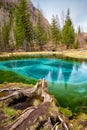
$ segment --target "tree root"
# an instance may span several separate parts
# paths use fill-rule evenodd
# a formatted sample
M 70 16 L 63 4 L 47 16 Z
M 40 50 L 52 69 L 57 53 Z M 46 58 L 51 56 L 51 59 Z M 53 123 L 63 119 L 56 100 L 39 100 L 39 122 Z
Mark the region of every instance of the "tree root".
M 5 126 L 3 130 L 22 130 L 20 129 L 24 130 L 26 129 L 30 130 L 31 126 L 35 125 L 36 122 L 37 129 L 39 126 L 40 128 L 40 123 L 43 122 L 48 124 L 49 125 L 49 129 L 53 130 L 57 130 L 56 129 L 59 124 L 63 124 L 62 125 L 65 130 L 69 130 L 69 128 L 61 113 L 56 112 L 56 117 L 58 118 L 58 122 L 57 120 L 54 125 L 51 120 L 51 115 L 49 113 L 49 109 L 51 106 L 51 104 L 53 101 L 54 100 L 50 94 L 48 93 L 47 84 L 45 80 L 40 80 L 42 81 L 38 81 L 34 88 L 30 89 L 19 88 L 17 89 L 18 88 L 4 89 L 0 89 L 0 92 L 9 91 L 10 91 L 12 92 L 8 95 L 4 97 L 0 98 L 0 101 L 8 101 L 9 103 L 8 99 L 14 100 L 15 99 L 19 98 L 23 96 L 25 96 L 32 99 L 32 97 L 36 95 L 41 97 L 43 99 L 41 103 L 41 104 L 36 107 L 36 106 L 29 107 L 22 112 L 22 113 L 16 120 L 9 124 Z M 45 115 L 45 121 L 44 119 L 40 120 L 39 117 Z M 33 128 L 34 129 L 32 130 L 36 130 L 36 126 L 35 129 Z M 55 118 L 54 116 L 53 118 Z

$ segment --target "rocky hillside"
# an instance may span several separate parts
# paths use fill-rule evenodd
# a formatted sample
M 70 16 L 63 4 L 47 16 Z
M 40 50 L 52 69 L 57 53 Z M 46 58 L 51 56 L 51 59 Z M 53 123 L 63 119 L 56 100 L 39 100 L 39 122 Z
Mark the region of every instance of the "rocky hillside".
M 2 49 L 3 47 L 6 51 L 5 47 L 6 48 L 14 48 L 15 43 L 16 45 L 14 34 L 14 30 L 15 26 L 14 21 L 14 16 L 11 17 L 12 13 L 13 13 L 13 9 L 15 9 L 19 1 L 20 0 L 0 0 L 0 48 L 1 52 L 3 49 Z M 35 7 L 34 6 L 32 2 L 30 1 L 32 0 L 27 0 L 29 1 L 28 4 L 29 2 L 29 7 L 31 15 L 31 20 L 34 26 L 36 26 L 37 21 L 38 17 L 38 9 Z M 47 20 L 40 11 L 41 24 L 42 23 L 44 29 L 47 31 L 49 30 L 49 26 L 50 26 L 48 21 Z M 7 32 L 10 32 L 9 35 L 10 33 L 9 38 L 9 43 L 10 47 L 9 46 L 4 47 L 5 43 L 6 45 L 7 43 L 6 39 L 5 41 L 3 41 L 2 35 L 3 35 L 2 31 L 3 33 L 3 30 L 5 30 L 4 33 L 5 37 L 4 35 L 5 38 L 4 39 L 8 38 L 7 37 L 8 34 L 7 34 L 5 29 L 8 25 L 10 22 L 11 21 L 12 21 L 10 25 L 11 26 L 7 28 Z M 6 36 L 5 34 L 6 32 Z
M 0 5 L 3 5 L 4 8 L 3 13 L 0 12 L 0 17 L 4 17 L 4 15 L 9 16 L 7 14 L 10 11 L 8 9 L 12 7 L 12 8 L 15 8 L 16 4 L 18 3 L 19 0 L 0 0 Z M 31 12 L 31 18 L 34 25 L 36 25 L 36 22 L 37 22 L 38 9 L 36 7 L 34 7 L 33 3 L 31 2 L 31 0 L 28 0 L 29 1 L 29 7 Z M 43 14 L 41 13 L 41 21 L 44 26 L 46 29 L 49 28 L 49 23 L 48 20 L 43 16 Z M 6 14 L 4 14 L 4 11 L 5 11 L 6 7 L 9 7 L 7 8 L 6 12 L 5 12 Z M 0 7 L 0 10 L 2 10 L 2 6 Z M 2 19 L 0 18 L 0 22 L 2 22 Z M 8 18 L 6 17 L 6 18 Z M 7 12 L 7 13 L 6 13 Z

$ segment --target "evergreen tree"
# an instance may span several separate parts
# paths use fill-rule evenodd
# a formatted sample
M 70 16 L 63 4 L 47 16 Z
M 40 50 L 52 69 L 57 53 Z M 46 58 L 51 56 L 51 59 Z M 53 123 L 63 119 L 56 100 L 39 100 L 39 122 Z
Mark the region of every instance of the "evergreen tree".
M 16 46 L 19 47 L 22 45 L 23 45 L 23 43 L 25 36 L 25 30 L 23 25 L 22 20 L 20 13 L 20 8 L 18 6 L 15 12 L 15 17 L 16 15 L 15 22 L 15 34 L 16 42 Z
M 1 50 L 2 42 L 2 38 L 1 27 L 0 29 L 0 52 Z
M 39 11 L 38 10 L 38 15 L 36 29 L 36 41 L 39 46 L 40 50 L 43 50 L 43 45 L 46 43 L 47 39 L 47 34 L 42 24 L 41 19 L 41 15 Z
M 6 49 L 6 46 L 9 42 L 9 29 L 8 25 L 4 25 L 2 29 L 3 41 L 4 41 L 3 45 L 4 43 L 4 49 Z
M 9 24 L 5 24 L 2 28 L 2 33 L 3 45 L 3 49 L 6 50 L 9 48 L 9 35 L 11 27 L 10 22 L 7 23 Z
M 28 0 L 20 0 L 20 1 L 16 9 L 15 14 L 15 18 L 16 16 L 15 20 L 16 24 L 15 25 L 15 36 L 18 48 L 20 45 L 23 45 L 23 43 L 26 44 L 25 47 L 26 45 L 26 49 L 28 49 L 29 45 L 31 49 L 32 43 L 32 39 L 33 41 L 34 35 L 33 37 L 34 33 L 32 23 L 30 19 L 30 15 L 29 8 L 27 1 Z M 26 41 L 26 42 L 23 41 L 27 40 Z
M 81 33 L 81 29 L 79 25 L 78 30 L 78 35 L 82 34 Z
M 60 27 L 57 19 L 53 16 L 51 26 L 51 35 L 53 43 L 57 46 L 60 42 L 61 35 L 60 31 Z
M 65 24 L 62 31 L 62 39 L 64 44 L 66 44 L 67 48 L 71 46 L 74 42 L 75 38 L 74 27 L 73 28 L 72 22 L 70 18 L 70 12 L 68 8 L 67 13 Z

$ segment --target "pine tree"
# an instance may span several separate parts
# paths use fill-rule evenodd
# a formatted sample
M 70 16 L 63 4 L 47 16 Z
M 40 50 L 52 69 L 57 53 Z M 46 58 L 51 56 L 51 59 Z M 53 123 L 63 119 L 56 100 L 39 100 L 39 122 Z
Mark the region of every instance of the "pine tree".
M 4 48 L 2 49 L 7 50 L 9 47 L 9 35 L 11 27 L 10 22 L 10 20 L 6 25 L 5 23 L 3 27 L 2 28 L 2 34 L 3 42 L 3 46 Z
M 60 42 L 61 35 L 60 31 L 60 27 L 57 19 L 53 16 L 51 26 L 51 35 L 53 43 L 57 46 Z
M 16 46 L 19 47 L 22 45 L 23 45 L 23 43 L 25 36 L 25 30 L 23 24 L 21 20 L 22 20 L 21 17 L 19 7 L 18 7 L 15 12 L 16 19 L 15 20 L 15 34 L 16 42 Z
M 38 11 L 38 15 L 36 29 L 36 41 L 39 46 L 40 50 L 43 50 L 43 45 L 46 43 L 47 39 L 47 34 L 42 24 L 41 20 L 41 16 L 40 11 Z
M 66 44 L 67 48 L 71 46 L 74 42 L 75 38 L 74 27 L 73 28 L 72 22 L 70 18 L 70 12 L 68 8 L 67 13 L 65 24 L 62 31 L 62 39 L 64 44 Z
M 82 34 L 81 33 L 81 29 L 79 25 L 78 30 L 78 35 Z
M 2 42 L 2 38 L 1 27 L 0 29 L 0 52 L 1 50 Z
M 31 20 L 30 19 L 30 14 L 29 7 L 27 1 L 28 0 L 20 0 L 20 1 L 17 7 L 15 13 L 16 11 L 15 15 L 16 13 L 15 17 L 16 15 L 15 23 L 16 21 L 15 28 L 15 34 L 17 45 L 18 46 L 23 45 L 24 42 L 27 50 L 29 45 L 31 49 L 32 43 L 32 41 L 34 37 L 33 34 L 34 36 L 34 32 Z M 26 40 L 26 42 L 23 41 Z

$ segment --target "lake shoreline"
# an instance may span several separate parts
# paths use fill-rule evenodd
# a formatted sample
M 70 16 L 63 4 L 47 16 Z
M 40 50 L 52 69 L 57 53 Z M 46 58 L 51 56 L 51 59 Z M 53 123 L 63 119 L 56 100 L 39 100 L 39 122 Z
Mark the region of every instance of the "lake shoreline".
M 53 121 L 53 127 L 57 122 L 56 123 L 55 120 L 59 121 L 58 115 L 59 113 L 59 118 L 60 116 L 64 117 L 63 122 L 67 124 L 68 129 L 73 130 L 73 129 L 78 130 L 76 129 L 80 130 L 79 128 L 81 127 L 83 129 L 87 127 L 87 114 L 82 112 L 74 113 L 70 110 L 67 108 L 63 108 L 59 105 L 58 107 L 58 103 L 56 99 L 52 96 L 52 103 L 50 103 L 49 109 L 46 108 L 46 110 L 47 110 L 49 110 L 48 113 L 46 112 L 46 114 L 43 114 L 46 115 L 46 118 L 47 119 L 48 115 L 49 117 L 49 113 L 51 114 L 50 119 L 50 121 Z M 7 59 L 11 59 L 22 58 L 27 56 L 27 58 L 39 57 L 43 58 L 41 57 L 47 57 L 62 58 L 60 59 L 64 58 L 67 59 L 67 58 L 72 60 L 73 58 L 69 57 L 69 55 L 72 56 L 70 50 L 68 50 L 65 54 L 66 55 L 62 55 L 64 54 L 64 51 L 62 52 L 20 52 L 8 53 L 4 53 L 0 55 L 0 59 L 4 60 Z M 15 115 L 15 111 L 12 110 L 14 110 L 15 109 L 11 109 L 7 106 L 4 106 L 4 110 L 3 108 L 1 109 L 7 112 L 8 109 L 8 111 L 12 111 L 12 114 L 13 114 L 13 111 L 14 113 L 14 115 L 13 115 L 8 119 L 13 119 L 12 117 L 16 118 L 16 116 L 21 118 L 22 112 L 21 110 L 17 110 L 16 115 Z M 49 105 L 48 102 L 43 106 L 42 102 L 39 102 L 44 98 L 40 97 L 40 93 L 39 96 L 35 96 L 38 98 L 36 100 L 35 98 L 34 104 L 40 103 L 37 110 L 40 110 L 41 107 L 41 109 L 47 105 Z M 36 127 L 36 126 L 38 122 L 44 122 L 44 120 L 43 115 L 42 115 L 41 116 L 41 117 L 39 121 L 35 122 L 35 125 L 31 127 Z M 59 124 L 60 125 L 56 125 L 62 129 L 64 128 L 63 123 L 61 123 L 61 120 Z M 4 124 L 3 123 L 2 121 L 1 127 L 1 129 L 7 130 L 4 128 L 6 128 Z M 3 91 L 2 88 L 3 85 L 5 85 L 6 89 L 5 91 L 7 91 L 7 89 L 6 84 L 1 84 L 1 91 Z M 5 117 L 4 118 L 4 122 L 8 124 L 9 128 L 10 128 L 9 124 L 10 120 L 7 122 L 6 121 Z M 10 83 L 11 87 L 15 85 L 16 88 L 17 86 L 17 84 L 15 83 Z M 80 54 L 78 51 L 78 55 L 75 56 L 78 56 L 79 56 L 79 58 L 77 60 L 78 62 L 80 58 L 80 56 L 81 51 Z M 24 86 L 25 89 L 25 85 L 19 83 L 18 86 Z M 34 114 L 35 115 L 36 110 L 35 110 L 30 114 Z M 31 97 L 31 100 L 26 100 L 31 102 L 32 99 L 33 101 L 33 97 Z M 20 105 L 20 102 L 19 103 L 14 106 L 16 106 Z M 2 115 L 2 116 L 6 116 L 2 112 L 2 111 L 0 112 L 4 115 Z M 26 84 L 27 87 L 30 84 Z M 84 58 L 84 54 L 82 59 L 83 60 Z M 76 50 L 73 50 L 73 54 L 74 52 Z M 44 127 L 43 130 L 45 127 L 45 125 L 42 126 Z M 39 92 L 35 93 L 37 95 L 38 93 Z M 49 129 L 47 126 L 46 129 Z M 26 102 L 24 102 L 22 103 L 21 104 L 24 105 L 22 104 Z M 41 123 L 40 124 L 39 126 L 41 126 Z M 38 91 L 41 92 L 41 91 L 42 90 Z M 0 105 L 3 106 L 3 104 Z M 42 111 L 41 110 L 42 114 L 43 113 Z M 39 115 L 40 113 L 40 112 L 38 113 Z M 33 116 L 31 117 L 31 118 L 33 118 Z M 31 119 L 30 121 L 32 121 L 32 119 Z M 46 121 L 48 120 L 45 120 L 45 123 Z M 14 124 L 11 125 L 14 126 Z M 76 60 L 76 58 L 78 57 L 75 57 Z M 8 77 L 10 76 L 5 76 Z M 8 82 L 7 85 L 8 87 Z M 48 94 L 51 96 L 49 93 Z M 29 108 L 30 109 L 32 106 Z M 47 122 L 47 124 L 48 123 L 50 122 Z M 75 54 L 77 54 L 76 52 Z M 10 77 L 12 77 L 11 75 Z M 31 82 L 33 82 L 32 80 Z M 5 113 L 7 114 L 9 113 Z M 57 116 L 55 116 L 56 114 Z M 2 120 L 2 118 L 0 119 Z M 13 121 L 15 120 L 11 120 Z M 25 115 L 24 116 L 25 118 Z M 30 119 L 30 116 L 29 118 Z M 36 117 L 35 118 L 36 120 Z M 17 122 L 16 123 L 17 125 Z
M 40 56 L 38 57 L 43 56 L 46 57 L 44 56 L 48 57 L 51 56 L 56 57 L 69 59 L 70 57 L 70 59 L 83 60 L 87 60 L 87 50 L 81 49 L 78 50 L 72 49 L 68 50 L 64 50 L 58 51 L 47 51 L 33 52 L 9 52 L 11 53 L 5 52 L 1 52 L 0 57 L 0 59 L 14 57 L 20 57 L 24 56 L 29 57 L 37 57 Z

